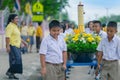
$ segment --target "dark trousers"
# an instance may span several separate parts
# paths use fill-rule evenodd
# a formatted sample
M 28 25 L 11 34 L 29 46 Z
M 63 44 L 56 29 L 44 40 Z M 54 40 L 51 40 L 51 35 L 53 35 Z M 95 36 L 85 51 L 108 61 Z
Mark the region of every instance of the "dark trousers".
M 36 48 L 39 49 L 40 47 L 41 42 L 41 38 L 37 36 L 36 37 Z
M 21 55 L 20 48 L 18 48 L 14 46 L 10 46 L 9 60 L 9 64 L 10 66 L 7 72 L 14 73 L 12 74 L 18 73 L 22 74 L 23 70 L 22 64 L 22 60 Z

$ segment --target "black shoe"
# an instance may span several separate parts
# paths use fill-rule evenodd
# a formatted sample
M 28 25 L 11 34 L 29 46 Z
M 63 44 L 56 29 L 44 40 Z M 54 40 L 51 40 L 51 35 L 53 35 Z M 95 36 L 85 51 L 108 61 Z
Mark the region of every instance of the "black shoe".
M 9 72 L 7 72 L 6 75 L 7 75 L 9 79 L 14 79 L 19 80 L 19 78 L 18 78 L 13 74 Z
M 12 73 L 8 72 L 6 72 L 7 77 L 8 76 L 12 75 Z
M 9 79 L 14 79 L 18 80 L 20 79 L 15 76 L 16 75 L 11 75 L 10 74 Z
M 19 78 L 14 75 L 13 74 L 14 78 L 15 79 L 19 80 Z

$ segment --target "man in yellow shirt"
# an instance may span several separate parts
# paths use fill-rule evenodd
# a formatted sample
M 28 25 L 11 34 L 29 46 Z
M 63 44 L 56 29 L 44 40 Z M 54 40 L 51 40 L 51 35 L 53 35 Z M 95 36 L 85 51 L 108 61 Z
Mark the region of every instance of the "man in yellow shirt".
M 40 45 L 43 35 L 41 23 L 43 22 L 39 22 L 38 25 L 37 29 L 36 30 L 36 45 L 37 53 L 38 53 L 40 46 Z

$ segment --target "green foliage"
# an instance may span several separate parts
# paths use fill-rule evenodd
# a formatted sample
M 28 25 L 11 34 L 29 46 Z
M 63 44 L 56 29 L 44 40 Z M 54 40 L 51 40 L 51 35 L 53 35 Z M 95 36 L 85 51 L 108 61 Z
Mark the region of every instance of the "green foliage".
M 6 6 L 8 6 L 11 12 L 13 10 L 14 2 L 13 4 L 14 0 L 2 0 L 1 6 L 0 9 L 1 10 L 5 9 Z
M 62 21 L 65 20 L 69 20 L 69 18 L 68 13 L 63 12 L 61 13 Z M 60 15 L 58 14 L 60 13 L 56 14 L 54 18 L 58 20 L 59 20 Z
M 120 15 L 111 15 L 109 18 L 108 16 L 108 20 L 107 17 L 105 16 L 101 17 L 99 20 L 103 23 L 107 23 L 107 20 L 109 21 L 113 21 L 120 22 Z
M 56 15 L 59 14 L 60 11 L 67 5 L 68 5 L 68 1 L 67 3 L 68 0 L 60 0 L 60 2 L 57 1 L 59 0 L 44 0 L 42 1 L 41 1 L 44 6 L 44 14 L 46 17 L 50 16 L 55 18 Z
M 39 0 L 40 1 L 44 6 L 44 16 L 46 17 L 50 16 L 54 18 L 56 18 L 56 14 L 58 17 L 59 12 L 64 8 L 66 7 L 64 6 L 68 6 L 68 0 L 59 0 L 59 3 L 58 0 Z M 5 9 L 6 5 L 7 6 L 10 8 L 10 12 L 14 11 L 13 10 L 15 0 L 2 0 L 1 3 L 0 11 L 2 8 L 2 10 Z M 37 0 L 20 0 L 21 2 L 20 1 L 21 8 L 21 12 L 19 13 L 25 12 L 25 5 L 27 2 L 31 2 L 30 3 L 32 6 L 35 2 L 39 1 Z M 64 19 L 68 19 L 68 16 L 65 14 L 62 15 L 66 18 Z

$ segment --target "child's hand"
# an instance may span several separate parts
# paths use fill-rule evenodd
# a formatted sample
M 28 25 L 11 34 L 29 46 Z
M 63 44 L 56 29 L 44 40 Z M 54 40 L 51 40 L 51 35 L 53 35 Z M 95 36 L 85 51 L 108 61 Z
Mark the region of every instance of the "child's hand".
M 44 77 L 46 74 L 46 68 L 41 68 L 41 75 Z
M 66 66 L 67 65 L 63 64 L 63 69 L 66 70 Z

